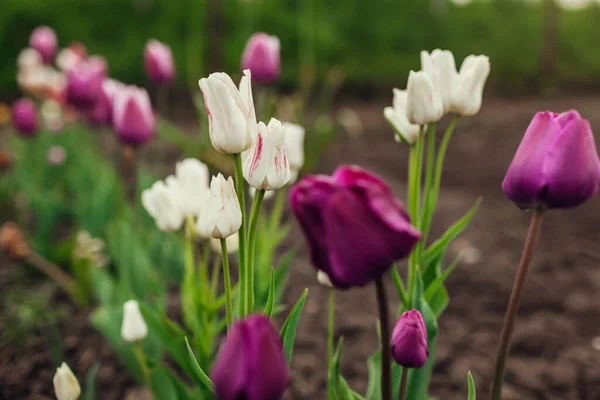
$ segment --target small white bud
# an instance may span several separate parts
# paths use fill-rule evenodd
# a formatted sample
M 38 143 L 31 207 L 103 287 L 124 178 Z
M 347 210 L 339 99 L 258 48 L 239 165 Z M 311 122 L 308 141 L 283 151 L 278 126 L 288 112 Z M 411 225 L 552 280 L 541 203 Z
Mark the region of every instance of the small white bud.
M 142 340 L 148 335 L 148 328 L 140 311 L 138 302 L 135 300 L 130 300 L 125 302 L 123 308 L 124 315 L 121 330 L 121 336 L 123 340 L 130 343 Z
M 63 362 L 59 368 L 58 367 L 53 378 L 53 384 L 55 393 L 58 400 L 77 400 L 81 393 L 80 385 L 77 379 L 67 364 Z

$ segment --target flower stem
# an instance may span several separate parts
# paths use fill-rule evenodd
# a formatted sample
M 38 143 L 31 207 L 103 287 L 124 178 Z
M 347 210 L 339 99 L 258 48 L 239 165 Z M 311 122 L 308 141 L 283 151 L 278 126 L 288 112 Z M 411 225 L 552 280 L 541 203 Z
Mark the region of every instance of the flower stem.
M 135 209 L 137 200 L 137 152 L 135 148 L 129 145 L 124 145 L 123 150 L 123 167 L 122 171 L 123 175 L 123 183 L 126 189 L 126 197 L 130 205 Z
M 141 341 L 138 341 L 133 344 L 133 350 L 139 363 L 142 374 L 143 384 L 149 388 L 151 387 L 150 382 L 150 376 L 149 371 L 147 367 L 145 356 Z
M 238 254 L 239 260 L 238 265 L 239 271 L 239 287 L 240 291 L 239 298 L 240 303 L 239 308 L 240 316 L 244 318 L 247 314 L 247 285 L 246 278 L 247 274 L 246 251 L 247 248 L 246 243 L 246 233 L 247 219 L 245 203 L 245 198 L 244 179 L 242 169 L 242 162 L 240 153 L 233 155 L 235 163 L 235 177 L 236 191 L 242 214 L 242 223 L 238 233 L 239 241 L 239 247 Z
M 391 364 L 389 347 L 390 343 L 389 318 L 389 313 L 387 300 L 384 285 L 381 277 L 375 280 L 376 291 L 378 304 L 380 324 L 381 340 L 381 400 L 391 400 Z
M 246 271 L 247 289 L 247 315 L 253 311 L 254 295 L 254 277 L 256 237 L 257 224 L 263 199 L 266 191 L 261 189 L 256 191 L 252 206 L 249 222 L 248 231 L 248 253 L 247 251 L 248 262 Z
M 64 290 L 75 299 L 77 299 L 78 289 L 77 283 L 71 276 L 64 272 L 61 268 L 47 260 L 38 254 L 32 251 L 30 251 L 25 257 L 24 259 L 27 264 L 31 265 L 43 273 L 51 278 Z
M 409 368 L 405 367 L 403 367 L 402 371 L 400 387 L 399 392 L 399 400 L 405 400 L 406 396 L 407 380 L 408 376 Z
M 423 251 L 425 244 L 425 238 L 429 229 L 430 218 L 429 215 L 431 214 L 429 205 L 432 190 L 431 186 L 432 186 L 434 167 L 436 131 L 435 123 L 428 126 L 427 141 L 427 153 L 423 201 L 421 209 L 419 230 L 423 233 L 423 239 L 418 244 L 418 249 L 419 255 Z
M 520 298 L 529 265 L 532 259 L 535 247 L 539 237 L 543 216 L 543 209 L 535 209 L 533 213 L 521 258 L 514 283 L 503 325 L 497 359 L 491 398 L 493 400 L 500 400 L 501 398 L 506 361 L 511 335 L 513 330 Z
M 231 281 L 230 276 L 228 255 L 227 248 L 226 239 L 220 239 L 222 256 L 223 264 L 223 271 L 225 291 L 226 301 L 226 307 L 227 331 L 230 332 L 233 318 L 232 316 L 233 312 L 232 298 L 231 291 Z
M 419 207 L 421 183 L 421 167 L 423 155 L 424 126 L 421 126 L 419 136 L 416 143 L 411 146 L 409 155 L 408 198 L 408 211 L 412 224 L 419 227 Z M 418 271 L 418 246 L 409 254 L 408 267 L 408 290 L 409 300 L 412 301 L 412 295 Z M 413 305 L 408 304 L 409 308 Z
M 332 287 L 329 291 L 329 308 L 328 325 L 327 348 L 327 369 L 329 374 L 333 358 L 334 338 L 335 311 L 335 291 Z

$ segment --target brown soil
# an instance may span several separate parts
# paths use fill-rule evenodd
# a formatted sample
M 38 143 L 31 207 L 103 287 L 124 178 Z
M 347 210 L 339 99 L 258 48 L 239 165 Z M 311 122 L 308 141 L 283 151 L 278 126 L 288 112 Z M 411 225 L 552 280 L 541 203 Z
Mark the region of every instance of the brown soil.
M 451 299 L 449 308 L 441 318 L 435 369 L 430 393 L 441 400 L 466 399 L 466 374 L 471 369 L 481 398 L 487 398 L 502 321 L 528 223 L 528 215 L 506 200 L 500 186 L 505 172 L 524 131 L 536 110 L 561 111 L 575 107 L 596 126 L 600 128 L 600 100 L 587 97 L 568 97 L 553 100 L 531 99 L 510 100 L 486 99 L 482 112 L 475 117 L 460 121 L 447 158 L 439 207 L 434 219 L 434 233 L 439 234 L 471 207 L 478 196 L 484 197 L 480 212 L 449 255 L 466 250 L 467 258 L 446 283 Z M 600 399 L 600 352 L 592 347 L 593 338 L 600 336 L 600 280 L 598 236 L 600 221 L 600 203 L 597 199 L 578 209 L 548 213 L 521 303 L 508 366 L 505 399 L 591 400 Z M 287 396 L 294 399 L 325 399 L 325 350 L 327 290 L 318 284 L 303 246 L 293 264 L 287 303 L 293 303 L 303 288 L 309 287 L 309 297 L 300 323 L 292 367 L 293 380 Z M 393 141 L 391 129 L 384 125 L 381 110 L 385 103 L 373 105 L 356 104 L 365 125 L 364 135 L 341 139 L 320 163 L 319 172 L 330 173 L 338 163 L 357 163 L 377 173 L 387 180 L 401 199 L 406 196 L 407 149 Z M 367 377 L 366 359 L 376 349 L 374 288 L 366 288 L 339 293 L 337 299 L 336 333 L 346 338 L 342 370 L 350 385 L 359 392 L 365 392 Z M 52 399 L 51 383 L 54 367 L 42 333 L 27 339 L 24 344 L 5 346 L 0 349 L 0 399 Z M 87 325 L 85 312 L 72 309 L 73 315 L 62 324 L 61 330 L 68 347 L 68 361 L 79 377 L 83 377 L 94 359 L 100 359 L 102 365 L 97 387 L 97 399 L 122 399 L 133 382 L 119 365 L 104 340 Z M 3 272 L 0 285 L 10 284 L 10 267 L 1 262 Z M 290 237 L 290 243 L 303 243 L 297 228 Z M 396 306 L 393 285 L 389 281 L 388 290 Z

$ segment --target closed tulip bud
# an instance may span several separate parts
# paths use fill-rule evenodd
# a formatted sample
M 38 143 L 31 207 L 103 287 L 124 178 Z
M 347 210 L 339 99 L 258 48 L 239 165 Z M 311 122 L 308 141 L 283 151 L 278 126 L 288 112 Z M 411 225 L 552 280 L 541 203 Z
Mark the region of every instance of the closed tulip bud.
M 171 50 L 169 46 L 157 40 L 151 40 L 147 42 L 144 53 L 144 60 L 145 72 L 148 79 L 159 84 L 165 84 L 171 82 L 175 77 L 175 67 Z
M 179 189 L 178 184 L 175 178 L 171 176 L 166 179 L 166 183 L 162 181 L 155 182 L 150 188 L 143 191 L 141 196 L 142 204 L 146 210 L 155 221 L 158 228 L 162 231 L 175 231 L 180 229 L 183 223 L 184 216 L 181 210 L 179 196 Z
M 226 238 L 226 242 L 227 250 L 228 254 L 236 253 L 239 248 L 239 235 L 237 232 L 232 235 Z M 212 250 L 219 254 L 221 253 L 221 244 L 220 239 L 210 238 L 210 245 Z
M 37 50 L 40 54 L 42 58 L 45 63 L 50 63 L 53 59 L 57 49 L 58 44 L 56 35 L 54 31 L 50 27 L 44 26 L 40 26 L 33 31 L 29 39 L 29 46 Z
M 436 90 L 433 83 L 429 77 L 425 72 L 418 72 L 410 71 L 407 88 L 407 115 L 408 119 L 411 124 L 423 125 L 436 122 L 443 116 L 444 110 L 439 94 Z
M 428 348 L 426 327 L 421 313 L 418 310 L 414 309 L 403 313 L 397 323 L 392 333 L 391 344 L 391 350 L 393 358 L 399 365 L 408 368 L 420 368 L 424 366 L 429 355 Z
M 193 158 L 189 158 L 177 163 L 175 176 L 179 190 L 180 209 L 185 216 L 196 217 L 200 215 L 205 208 L 209 193 L 209 171 L 207 166 L 198 160 Z
M 286 154 L 285 135 L 285 129 L 281 123 L 276 119 L 272 118 L 267 126 L 262 121 L 258 125 L 258 133 L 256 141 L 250 152 L 245 158 L 243 166 L 243 174 L 248 183 L 257 190 L 276 190 L 286 185 L 291 178 L 290 168 Z
M 84 61 L 87 55 L 85 47 L 80 43 L 75 42 L 68 47 L 61 50 L 58 54 L 56 60 L 56 64 L 58 68 L 64 72 L 67 72 L 76 66 L 80 63 Z
M 276 80 L 280 73 L 280 42 L 278 38 L 261 32 L 253 34 L 247 43 L 242 55 L 241 65 L 243 70 L 248 69 L 252 72 L 254 79 L 263 83 L 270 83 Z
M 69 103 L 81 109 L 87 109 L 94 106 L 100 95 L 102 89 L 102 85 L 105 78 L 105 68 L 101 62 L 97 61 L 91 62 L 86 60 L 77 64 L 66 73 L 67 79 L 67 85 L 66 90 Z
M 67 364 L 63 362 L 59 368 L 58 367 L 53 378 L 53 385 L 57 400 L 77 400 L 81 394 L 81 390 L 79 382 Z
M 112 121 L 117 138 L 126 144 L 137 148 L 150 140 L 154 134 L 155 130 L 155 117 L 147 90 L 133 86 L 129 86 L 117 91 L 114 99 Z
M 410 123 L 407 116 L 407 91 L 394 88 L 393 91 L 393 107 L 386 107 L 384 110 L 384 116 L 394 128 L 396 132 L 396 140 L 411 144 L 415 143 L 419 136 L 420 130 L 419 125 Z
M 40 54 L 36 49 L 30 48 L 24 48 L 19 54 L 17 60 L 17 66 L 20 71 L 26 70 L 30 70 L 33 68 L 37 67 L 43 63 L 42 58 Z
M 242 214 L 236 193 L 233 180 L 230 176 L 226 181 L 221 173 L 217 177 L 213 176 L 211 181 L 209 197 L 204 209 L 197 221 L 196 230 L 200 236 L 209 238 L 222 239 L 226 238 L 234 234 L 240 229 L 242 221 Z
M 288 384 L 288 366 L 283 354 L 282 343 L 276 331 L 267 317 L 260 315 L 255 315 L 239 321 L 235 322 L 219 352 L 210 376 L 214 384 L 217 400 L 278 400 L 282 398 Z
M 507 171 L 502 187 L 507 197 L 523 209 L 540 208 L 569 208 L 579 206 L 597 194 L 600 177 L 600 163 L 590 123 L 581 117 L 577 111 L 572 110 L 561 114 L 546 112 L 537 113 L 528 128 Z
M 305 130 L 301 125 L 285 122 L 281 125 L 285 128 L 285 146 L 287 159 L 290 167 L 290 170 L 296 172 L 293 181 L 296 179 L 299 172 L 304 165 L 304 148 Z
M 387 185 L 377 177 L 356 166 L 340 166 L 332 176 L 319 175 L 305 178 L 293 187 L 290 196 L 291 207 L 301 227 L 308 244 L 313 265 L 318 269 L 326 273 L 334 286 L 338 288 L 346 288 L 366 285 L 379 277 L 389 269 L 393 262 L 409 255 L 413 247 L 420 238 L 420 234 L 410 223 L 409 217 L 400 201 L 396 199 Z
M 452 51 L 436 49 L 431 54 L 426 51 L 421 51 L 421 59 L 422 71 L 426 73 L 433 83 L 435 89 L 438 93 L 443 107 L 444 113 L 450 111 L 452 104 L 457 76 L 455 61 Z
M 481 107 L 483 90 L 490 71 L 490 65 L 489 58 L 483 55 L 478 56 L 470 55 L 463 61 L 455 86 L 454 93 L 450 110 L 462 116 L 472 116 L 478 113 Z
M 317 273 L 317 281 L 322 285 L 326 287 L 333 288 L 335 288 L 334 287 L 328 275 L 324 272 L 320 270 Z
M 121 336 L 123 340 L 130 343 L 142 340 L 148 335 L 148 328 L 140 311 L 138 302 L 135 300 L 130 300 L 125 302 L 123 308 L 123 320 L 121 330 Z
M 209 132 L 211 141 L 214 148 L 221 153 L 232 154 L 241 153 L 251 147 L 257 131 L 257 126 L 251 86 L 251 74 L 249 70 L 245 70 L 238 89 L 228 75 L 224 73 L 213 73 L 207 78 L 200 79 L 199 85 L 203 93 L 206 109 L 209 120 Z
M 32 137 L 37 134 L 39 127 L 39 118 L 35 104 L 30 99 L 22 98 L 14 103 L 12 107 L 12 118 L 13 124 L 18 133 L 25 137 Z

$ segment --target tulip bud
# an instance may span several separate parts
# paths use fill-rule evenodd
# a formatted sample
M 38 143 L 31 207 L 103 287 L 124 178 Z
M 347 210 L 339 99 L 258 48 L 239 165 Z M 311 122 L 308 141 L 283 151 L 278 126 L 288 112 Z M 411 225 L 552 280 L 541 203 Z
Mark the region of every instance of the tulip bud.
M 452 52 L 445 50 L 436 49 L 431 54 L 426 51 L 421 51 L 421 58 L 422 70 L 431 80 L 439 96 L 445 113 L 451 109 L 457 76 L 455 61 Z
M 16 261 L 21 260 L 28 256 L 31 251 L 20 230 L 17 225 L 12 222 L 5 222 L 0 231 L 0 247 L 7 256 Z
M 377 177 L 355 166 L 340 166 L 331 177 L 322 175 L 304 178 L 292 188 L 290 196 L 291 207 L 300 224 L 310 250 L 312 263 L 317 269 L 326 273 L 336 288 L 346 288 L 366 285 L 379 277 L 389 269 L 393 262 L 409 255 L 413 247 L 420 238 L 420 233 L 410 224 L 410 220 L 401 202 L 394 197 L 389 187 Z
M 35 104 L 29 98 L 23 98 L 13 103 L 12 110 L 12 119 L 15 129 L 24 137 L 32 137 L 37 134 L 39 127 L 39 120 Z
M 426 327 L 421 313 L 418 310 L 414 309 L 403 313 L 397 323 L 392 333 L 391 346 L 392 355 L 395 361 L 400 365 L 407 368 L 420 368 L 424 366 L 429 355 L 428 348 Z
M 94 106 L 101 92 L 103 82 L 105 78 L 105 67 L 101 62 L 97 61 L 90 62 L 86 60 L 77 64 L 66 73 L 67 79 L 67 100 L 73 105 L 81 109 L 85 109 Z
M 232 235 L 226 238 L 226 242 L 227 250 L 228 254 L 236 253 L 239 248 L 239 235 L 237 232 Z M 222 253 L 221 252 L 221 244 L 220 239 L 211 238 L 210 243 L 211 249 L 218 254 Z
M 177 180 L 180 193 L 178 197 L 180 201 L 180 208 L 182 213 L 187 216 L 191 216 L 195 217 L 200 215 L 205 208 L 209 192 L 209 171 L 207 166 L 198 160 L 193 158 L 189 158 L 177 163 L 175 175 Z
M 295 172 L 295 176 L 294 179 L 290 179 L 291 182 L 295 181 L 298 174 L 304 165 L 304 147 L 305 129 L 299 125 L 286 122 L 282 124 L 285 130 L 285 149 L 287 158 L 291 171 Z
M 558 115 L 549 111 L 537 113 L 528 128 L 507 171 L 502 187 L 506 195 L 521 208 L 569 208 L 579 206 L 597 194 L 600 177 L 600 164 L 593 134 L 589 122 L 581 117 L 577 111 L 573 110 Z
M 393 91 L 393 107 L 386 107 L 384 110 L 384 116 L 396 131 L 396 140 L 411 144 L 415 143 L 419 136 L 420 130 L 420 125 L 412 124 L 408 121 L 407 114 L 407 92 L 404 90 L 395 89 Z
M 48 163 L 54 166 L 58 166 L 62 165 L 66 161 L 67 155 L 67 154 L 64 148 L 60 146 L 53 146 L 51 147 L 50 147 L 47 153 L 47 157 Z
M 148 213 L 152 216 L 156 223 L 158 228 L 162 231 L 175 231 L 180 229 L 183 223 L 184 217 L 179 202 L 179 188 L 176 180 L 172 175 L 166 179 L 166 184 L 162 181 L 155 182 L 152 187 L 143 191 L 141 196 L 142 200 L 142 204 Z
M 280 73 L 280 42 L 278 38 L 261 32 L 262 33 L 255 33 L 248 41 L 242 55 L 241 65 L 243 70 L 249 69 L 252 73 L 254 79 L 262 83 L 270 83 L 276 80 Z
M 283 395 L 288 384 L 288 367 L 283 353 L 281 340 L 267 317 L 260 315 L 255 315 L 235 322 L 219 352 L 211 373 L 211 378 L 215 386 L 217 400 L 279 400 Z
M 85 60 L 87 54 L 84 46 L 80 43 L 75 42 L 68 47 L 61 50 L 58 54 L 56 60 L 56 64 L 58 68 L 64 72 L 67 72 L 73 68 L 77 65 Z
M 44 26 L 40 26 L 33 31 L 29 39 L 29 46 L 37 50 L 40 54 L 42 58 L 45 63 L 50 63 L 54 57 L 56 51 L 58 46 L 57 39 L 55 32 L 50 27 Z
M 144 53 L 144 59 L 145 71 L 148 79 L 159 84 L 163 84 L 171 82 L 175 77 L 175 67 L 171 50 L 169 46 L 157 40 L 151 40 L 147 42 Z
M 64 361 L 59 368 L 58 367 L 53 378 L 54 391 L 58 400 L 76 400 L 80 397 L 81 391 L 80 385 L 77 379 L 67 364 Z
M 130 343 L 142 340 L 148 335 L 148 328 L 140 311 L 138 302 L 135 300 L 130 300 L 124 303 L 123 310 L 124 312 L 121 330 L 121 336 L 123 340 Z
M 410 71 L 407 88 L 407 115 L 408 119 L 411 124 L 423 125 L 436 122 L 443 116 L 444 110 L 440 97 L 428 75 L 424 72 L 418 72 Z
M 150 140 L 154 134 L 155 128 L 155 118 L 149 96 L 146 90 L 133 86 L 127 86 L 117 92 L 114 99 L 113 110 L 113 125 L 117 138 L 126 144 L 137 148 Z
M 233 180 L 230 176 L 226 181 L 221 173 L 217 177 L 213 176 L 211 181 L 209 197 L 204 210 L 197 221 L 196 230 L 199 235 L 205 237 L 211 237 L 217 239 L 227 238 L 235 233 L 240 229 L 242 221 L 242 214 L 236 193 Z
M 463 61 L 455 86 L 454 93 L 450 110 L 458 114 L 465 116 L 472 116 L 478 113 L 481 107 L 483 90 L 488 76 L 490 72 L 490 65 L 489 58 L 485 56 L 478 56 L 470 55 Z
M 267 127 L 263 122 L 259 122 L 256 142 L 244 160 L 243 169 L 243 174 L 248 183 L 253 187 L 259 190 L 276 190 L 286 185 L 291 178 L 290 168 L 286 154 L 285 137 L 285 129 L 277 119 L 272 118 Z
M 251 74 L 249 70 L 245 70 L 238 89 L 228 75 L 224 73 L 213 73 L 207 78 L 200 79 L 199 85 L 203 93 L 206 109 L 209 120 L 209 132 L 211 141 L 214 148 L 221 153 L 232 154 L 241 153 L 251 147 L 256 136 L 257 126 L 251 87 Z
M 29 70 L 38 66 L 43 63 L 42 57 L 38 51 L 32 48 L 24 48 L 19 54 L 17 60 L 17 65 L 19 70 L 21 71 L 25 70 Z
M 317 281 L 322 285 L 326 287 L 333 288 L 335 288 L 334 287 L 328 275 L 324 272 L 320 270 L 317 273 Z

